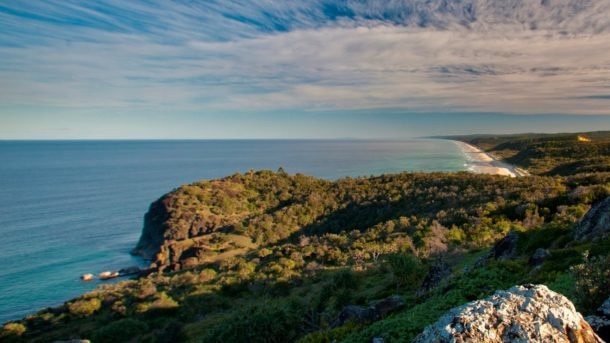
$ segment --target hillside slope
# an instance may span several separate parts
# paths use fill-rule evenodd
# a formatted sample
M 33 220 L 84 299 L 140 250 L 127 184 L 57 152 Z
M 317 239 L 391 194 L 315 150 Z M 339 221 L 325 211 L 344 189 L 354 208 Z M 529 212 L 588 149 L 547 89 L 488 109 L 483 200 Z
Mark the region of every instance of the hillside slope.
M 540 175 L 571 175 L 581 173 L 610 172 L 610 132 L 596 132 L 549 134 L 492 135 L 456 136 L 446 137 L 478 146 L 500 159 L 528 170 L 532 173 Z
M 281 172 L 260 171 L 182 186 L 152 203 L 136 252 L 153 259 L 149 276 L 102 287 L 58 308 L 44 310 L 23 320 L 5 325 L 4 340 L 40 342 L 71 338 L 93 338 L 95 342 L 126 341 L 136 338 L 155 342 L 174 341 L 202 341 L 261 342 L 286 341 L 323 342 L 335 339 L 351 342 L 367 342 L 378 335 L 389 341 L 410 341 L 447 309 L 517 284 L 542 283 L 570 297 L 585 314 L 591 313 L 608 294 L 599 288 L 593 293 L 577 282 L 579 269 L 569 267 L 607 268 L 608 239 L 574 241 L 572 229 L 592 205 L 610 195 L 610 173 L 583 174 L 567 177 L 538 177 L 514 178 L 456 173 L 406 173 L 368 178 L 346 178 L 333 182 Z M 370 316 L 366 306 L 390 302 L 393 294 L 404 305 Z M 509 233 L 512 248 L 502 252 L 488 252 L 489 247 Z M 539 248 L 550 251 L 541 263 L 531 264 L 529 259 Z

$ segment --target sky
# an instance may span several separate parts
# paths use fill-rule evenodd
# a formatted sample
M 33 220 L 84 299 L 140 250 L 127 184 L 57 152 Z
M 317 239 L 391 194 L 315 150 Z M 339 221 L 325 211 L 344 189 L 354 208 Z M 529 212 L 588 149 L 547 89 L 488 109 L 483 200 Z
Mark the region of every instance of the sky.
M 95 1 L 7 1 L 0 2 L 0 139 L 107 139 L 326 138 L 401 138 L 450 134 L 610 130 L 610 0 L 394 0 L 380 1 L 354 0 L 317 0 Z

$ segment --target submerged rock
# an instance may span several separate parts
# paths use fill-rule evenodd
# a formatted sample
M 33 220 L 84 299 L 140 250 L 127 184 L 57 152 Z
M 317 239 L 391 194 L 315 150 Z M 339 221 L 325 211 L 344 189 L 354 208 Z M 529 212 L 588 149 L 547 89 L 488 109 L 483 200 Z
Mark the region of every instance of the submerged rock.
M 130 266 L 132 267 L 123 268 L 118 271 L 119 275 L 121 276 L 136 275 L 140 273 L 141 271 L 141 269 L 137 266 Z
M 598 240 L 607 237 L 610 233 L 610 197 L 609 197 L 593 206 L 581 220 L 574 230 L 574 238 L 579 241 L 590 240 Z
M 591 327 L 575 309 L 573 304 L 565 297 L 550 290 L 545 285 L 527 285 L 514 287 L 506 291 L 498 291 L 493 295 L 483 300 L 478 300 L 450 310 L 435 323 L 429 326 L 414 341 L 418 343 L 431 342 L 490 342 L 559 342 L 582 343 L 599 343 L 603 342 L 594 332 Z

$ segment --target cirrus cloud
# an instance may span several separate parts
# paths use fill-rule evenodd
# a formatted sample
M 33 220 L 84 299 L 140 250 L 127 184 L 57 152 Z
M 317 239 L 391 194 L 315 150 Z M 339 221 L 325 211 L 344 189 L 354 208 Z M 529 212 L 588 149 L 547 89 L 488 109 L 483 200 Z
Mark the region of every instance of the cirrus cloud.
M 6 29 L 0 35 L 0 100 L 4 105 L 53 107 L 69 109 L 127 110 L 220 111 L 239 109 L 272 110 L 304 109 L 308 110 L 397 109 L 408 111 L 504 112 L 511 113 L 610 114 L 608 98 L 610 91 L 610 4 L 604 0 L 506 1 L 476 0 L 455 2 L 418 0 L 377 2 L 355 1 L 260 1 L 255 4 L 243 1 L 177 2 L 159 2 L 158 6 L 110 1 L 102 3 L 54 2 L 31 4 L 11 3 L 0 6 L 0 18 Z

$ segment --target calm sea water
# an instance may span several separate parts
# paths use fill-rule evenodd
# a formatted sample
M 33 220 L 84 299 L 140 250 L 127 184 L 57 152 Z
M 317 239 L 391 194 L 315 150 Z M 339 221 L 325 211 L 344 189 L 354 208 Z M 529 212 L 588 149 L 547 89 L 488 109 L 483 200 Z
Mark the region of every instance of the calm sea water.
M 90 272 L 96 274 L 104 270 L 113 270 L 144 263 L 128 254 L 139 238 L 143 216 L 151 202 L 179 185 L 201 179 L 215 178 L 252 169 L 276 169 L 281 166 L 289 173 L 300 172 L 324 178 L 335 179 L 345 176 L 363 176 L 404 171 L 457 171 L 466 169 L 464 155 L 454 142 L 438 140 L 370 141 L 228 140 L 224 141 L 0 141 L 0 323 L 21 317 L 45 307 L 57 305 L 95 287 L 97 282 L 84 283 L 79 280 L 80 275 Z

